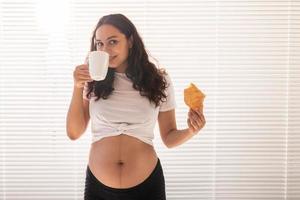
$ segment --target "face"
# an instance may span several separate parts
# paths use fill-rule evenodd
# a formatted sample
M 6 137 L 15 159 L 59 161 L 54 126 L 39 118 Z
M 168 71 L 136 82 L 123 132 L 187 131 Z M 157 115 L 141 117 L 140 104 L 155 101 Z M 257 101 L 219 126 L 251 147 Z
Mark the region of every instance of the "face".
M 114 26 L 105 24 L 105 25 L 100 26 L 96 31 L 95 38 L 95 44 L 98 52 L 100 50 L 108 53 L 110 57 L 109 66 L 110 68 L 114 68 L 118 72 L 124 73 L 128 65 L 127 62 L 128 54 L 129 50 L 132 46 L 132 41 L 127 39 L 125 35 L 123 34 L 116 28 Z

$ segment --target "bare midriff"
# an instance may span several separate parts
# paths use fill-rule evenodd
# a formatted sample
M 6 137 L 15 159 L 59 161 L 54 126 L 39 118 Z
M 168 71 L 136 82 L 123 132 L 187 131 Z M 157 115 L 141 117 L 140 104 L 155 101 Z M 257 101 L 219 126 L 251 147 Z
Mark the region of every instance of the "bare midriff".
M 102 183 L 108 187 L 117 188 L 129 188 L 137 185 L 141 183 L 148 178 L 154 169 L 157 163 L 157 155 L 153 146 L 143 142 L 135 137 L 129 136 L 125 134 L 120 135 L 102 138 L 101 140 L 95 142 L 91 145 L 89 157 L 89 167 L 94 176 Z

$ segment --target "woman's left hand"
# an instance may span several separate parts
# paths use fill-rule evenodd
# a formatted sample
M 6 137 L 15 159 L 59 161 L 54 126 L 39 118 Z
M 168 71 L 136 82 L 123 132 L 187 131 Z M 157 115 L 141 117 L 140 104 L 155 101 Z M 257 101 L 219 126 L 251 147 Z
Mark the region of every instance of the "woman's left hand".
M 203 110 L 197 109 L 199 110 L 194 110 L 190 108 L 188 115 L 187 123 L 188 123 L 190 133 L 195 134 L 196 134 L 204 127 L 205 123 L 206 123 L 205 118 L 203 114 Z

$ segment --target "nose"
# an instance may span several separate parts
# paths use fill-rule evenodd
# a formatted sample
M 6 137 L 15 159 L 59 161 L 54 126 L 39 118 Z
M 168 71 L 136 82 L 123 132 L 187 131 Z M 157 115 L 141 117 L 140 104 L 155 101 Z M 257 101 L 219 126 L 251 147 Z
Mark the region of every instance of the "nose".
M 106 46 L 108 45 L 104 45 L 99 49 L 102 51 L 104 51 L 108 53 L 109 51 L 109 47 Z
M 103 48 L 103 47 L 98 50 L 103 51 L 109 54 L 110 56 L 110 50 L 109 52 L 108 48 Z

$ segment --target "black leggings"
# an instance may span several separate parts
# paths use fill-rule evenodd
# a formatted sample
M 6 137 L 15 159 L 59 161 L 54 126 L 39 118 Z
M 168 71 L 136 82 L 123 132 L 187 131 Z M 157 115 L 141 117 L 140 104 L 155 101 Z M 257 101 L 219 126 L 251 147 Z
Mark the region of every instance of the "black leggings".
M 107 186 L 102 183 L 94 176 L 90 170 L 89 166 L 87 164 L 86 174 L 84 196 L 84 200 L 166 200 L 165 187 L 165 181 L 161 164 L 159 158 L 158 158 L 156 166 L 149 177 L 141 183 L 135 186 L 128 188 L 114 188 Z

